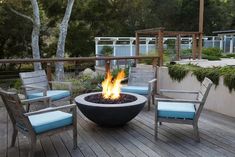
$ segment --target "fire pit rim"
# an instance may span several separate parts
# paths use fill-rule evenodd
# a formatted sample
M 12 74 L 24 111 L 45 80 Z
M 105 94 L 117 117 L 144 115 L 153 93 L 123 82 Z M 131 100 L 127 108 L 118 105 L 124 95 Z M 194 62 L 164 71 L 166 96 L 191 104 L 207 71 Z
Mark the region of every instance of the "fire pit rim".
M 88 93 L 80 95 L 75 98 L 75 102 L 79 102 L 77 103 L 85 105 L 87 106 L 100 107 L 120 107 L 135 106 L 139 104 L 144 103 L 147 101 L 146 97 L 142 96 L 142 95 L 126 92 L 120 92 L 123 94 L 131 95 L 137 98 L 136 100 L 128 103 L 112 104 L 96 103 L 90 102 L 85 100 L 85 96 L 86 97 L 91 95 L 100 94 L 103 92 L 91 92 L 93 93 Z

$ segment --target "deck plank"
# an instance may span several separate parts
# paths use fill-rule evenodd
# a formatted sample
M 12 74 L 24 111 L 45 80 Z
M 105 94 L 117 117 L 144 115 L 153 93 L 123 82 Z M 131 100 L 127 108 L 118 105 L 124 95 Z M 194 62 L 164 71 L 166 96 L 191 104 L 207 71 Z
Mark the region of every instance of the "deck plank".
M 80 116 L 80 113 L 78 116 L 79 122 L 83 128 L 87 131 L 89 131 L 89 134 L 93 135 L 92 136 L 99 145 L 101 145 L 101 146 L 110 156 L 117 157 L 121 157 L 122 155 L 118 152 L 116 148 L 112 146 L 109 142 L 109 139 L 105 138 L 105 136 L 102 136 L 102 134 L 98 129 L 97 125 L 94 125 L 94 124 L 87 121 L 88 120 L 83 119 L 84 117 L 85 116 Z
M 212 155 L 213 156 L 224 156 L 223 154 L 214 150 L 215 148 L 213 147 L 211 148 L 207 145 L 201 142 L 200 143 L 194 142 L 193 137 L 193 131 L 192 126 L 190 127 L 189 125 L 189 128 L 186 133 L 182 128 L 177 129 L 179 126 L 180 128 L 182 124 L 177 124 L 167 123 L 163 123 L 166 125 L 161 125 L 160 127 L 170 134 L 174 136 L 174 135 L 178 137 L 187 143 L 188 143 L 196 148 L 200 148 L 199 149 L 204 151 L 205 152 L 209 152 L 208 156 Z M 145 118 L 149 118 L 148 119 L 147 121 L 153 125 L 154 123 L 150 115 L 144 114 Z M 209 146 L 211 146 L 210 144 Z
M 12 147 L 7 149 L 7 153 L 9 157 L 10 156 L 19 157 L 20 156 L 19 153 L 18 145 L 19 147 L 18 142 L 19 142 L 18 135 L 16 141 L 16 142 L 14 147 Z M 8 135 L 7 133 L 8 138 L 8 142 L 6 143 L 8 143 L 8 147 L 11 145 L 12 136 L 13 130 L 12 124 L 9 115 L 7 118 L 8 126 L 7 124 L 8 128 L 7 126 L 8 132 L 7 130 Z
M 0 110 L 0 114 L 1 112 L 0 117 L 0 157 L 5 157 L 7 155 L 7 151 L 8 147 L 7 146 L 7 142 L 8 138 L 7 137 L 7 113 L 5 107 L 1 107 Z
M 125 126 L 117 128 L 105 128 L 98 126 L 89 120 L 78 110 L 78 147 L 75 151 L 73 148 L 72 131 L 68 131 L 38 140 L 35 155 L 37 157 L 55 157 L 60 156 L 71 157 L 122 157 L 120 156 L 128 157 L 141 156 L 145 157 L 149 156 L 156 157 L 160 156 L 163 157 L 195 157 L 202 156 L 235 157 L 235 127 L 234 122 L 235 118 L 228 117 L 220 114 L 207 111 L 202 112 L 202 115 L 199 120 L 199 127 L 201 142 L 197 143 L 193 140 L 192 135 L 193 131 L 191 126 L 168 123 L 164 123 L 159 128 L 159 140 L 154 140 L 154 114 L 153 107 L 149 113 L 145 107 L 142 112 L 134 119 Z M 0 157 L 27 157 L 30 146 L 27 138 L 20 134 L 17 138 L 16 146 L 12 148 L 8 148 L 11 141 L 12 127 L 11 122 L 4 107 L 0 107 Z

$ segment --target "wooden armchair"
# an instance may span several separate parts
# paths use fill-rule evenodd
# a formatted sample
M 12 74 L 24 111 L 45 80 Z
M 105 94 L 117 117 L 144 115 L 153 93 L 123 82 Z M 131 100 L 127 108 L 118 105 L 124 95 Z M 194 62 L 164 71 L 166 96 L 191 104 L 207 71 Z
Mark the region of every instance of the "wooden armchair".
M 23 87 L 26 98 L 29 99 L 36 98 L 44 96 L 48 96 L 50 97 L 52 102 L 63 101 L 70 100 L 70 104 L 73 101 L 71 96 L 72 94 L 72 86 L 71 82 L 65 82 L 49 81 L 47 80 L 47 76 L 44 70 L 39 70 L 41 71 L 28 72 L 20 73 L 20 77 L 23 85 L 22 87 Z M 59 90 L 51 89 L 50 86 L 51 88 L 53 84 L 61 84 L 67 86 L 67 89 L 65 90 Z M 29 110 L 30 104 L 28 104 L 27 110 Z M 50 83 L 51 85 L 51 86 L 49 85 Z
M 199 142 L 200 140 L 198 128 L 198 121 L 202 110 L 205 103 L 211 87 L 212 83 L 210 79 L 206 78 L 205 78 L 201 85 L 200 90 L 198 91 L 193 91 L 173 90 L 160 90 L 161 93 L 171 93 L 192 94 L 196 94 L 196 100 L 178 99 L 172 99 L 156 98 L 155 111 L 155 137 L 157 140 L 158 132 L 158 121 L 161 125 L 162 122 L 175 123 L 186 124 L 193 125 L 194 131 L 194 136 L 195 140 Z M 198 107 L 195 106 L 198 105 Z
M 77 146 L 77 116 L 76 105 L 72 104 L 64 106 L 49 108 L 33 112 L 26 112 L 23 107 L 22 103 L 31 103 L 37 101 L 45 101 L 49 102 L 51 97 L 43 97 L 25 100 L 21 101 L 16 93 L 12 93 L 4 91 L 0 89 L 0 95 L 6 107 L 8 113 L 13 125 L 13 132 L 12 136 L 11 147 L 15 145 L 16 138 L 19 131 L 29 138 L 30 142 L 30 152 L 28 156 L 33 157 L 36 145 L 36 139 L 45 136 L 54 135 L 55 133 L 59 133 L 68 130 L 73 130 L 73 136 L 74 148 L 78 147 Z M 58 111 L 62 109 L 72 109 L 72 114 L 60 111 Z
M 154 102 L 154 93 L 156 90 L 156 80 L 157 82 L 156 76 L 156 72 L 155 68 L 144 68 L 130 67 L 129 72 L 128 81 L 128 85 L 121 88 L 121 91 L 124 92 L 136 93 L 137 94 L 146 95 L 148 99 L 148 110 L 150 110 L 150 109 L 151 99 L 153 104 Z

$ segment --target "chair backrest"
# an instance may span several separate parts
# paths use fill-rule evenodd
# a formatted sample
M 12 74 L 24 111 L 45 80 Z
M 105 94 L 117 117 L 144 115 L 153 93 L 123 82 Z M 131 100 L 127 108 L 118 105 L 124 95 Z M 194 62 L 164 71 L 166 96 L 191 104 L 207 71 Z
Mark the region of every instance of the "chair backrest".
M 212 82 L 210 79 L 206 78 L 205 78 L 201 84 L 201 85 L 198 96 L 197 95 L 197 100 L 202 101 L 202 102 L 199 106 L 196 113 L 196 119 L 197 121 L 200 115 L 202 110 L 205 103 L 211 87 L 213 83 Z
M 23 114 L 26 113 L 26 112 L 22 105 L 18 96 L 17 93 L 9 92 L 3 91 L 5 90 L 0 89 L 0 95 L 6 108 L 12 122 L 14 124 L 21 130 L 24 132 L 28 132 L 28 129 L 32 127 L 30 121 L 29 123 L 29 119 Z
M 24 86 L 30 85 L 35 86 L 41 87 L 47 89 L 49 89 L 48 80 L 47 81 L 47 76 L 44 70 L 40 70 L 38 71 L 28 72 L 24 72 L 19 74 L 23 85 Z M 25 90 L 25 94 L 27 95 L 31 93 L 35 93 L 39 92 L 39 90 L 30 88 L 24 88 Z
M 148 86 L 148 81 L 152 80 L 152 79 L 156 78 L 156 69 L 154 68 L 146 68 L 134 67 L 130 67 L 129 72 L 128 85 L 131 86 Z

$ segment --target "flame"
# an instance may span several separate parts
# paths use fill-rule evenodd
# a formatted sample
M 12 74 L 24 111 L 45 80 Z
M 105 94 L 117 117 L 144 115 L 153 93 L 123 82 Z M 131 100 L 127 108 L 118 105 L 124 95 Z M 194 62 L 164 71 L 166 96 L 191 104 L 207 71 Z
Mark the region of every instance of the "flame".
M 106 75 L 106 79 L 102 82 L 102 86 L 103 90 L 102 89 L 102 94 L 105 99 L 113 99 L 111 100 L 118 99 L 120 97 L 121 87 L 121 82 L 124 78 L 125 77 L 125 73 L 124 70 L 121 70 L 118 74 L 116 78 L 116 79 L 113 80 L 113 76 L 111 74 L 109 70 Z

